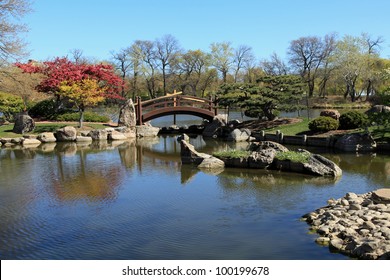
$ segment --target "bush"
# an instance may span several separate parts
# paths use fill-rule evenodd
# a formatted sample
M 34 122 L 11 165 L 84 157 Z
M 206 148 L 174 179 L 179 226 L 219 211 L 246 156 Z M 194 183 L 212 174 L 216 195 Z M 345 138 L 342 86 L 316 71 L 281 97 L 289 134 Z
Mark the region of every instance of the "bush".
M 23 111 L 25 108 L 22 98 L 18 96 L 11 94 L 0 92 L 0 111 L 3 115 L 4 120 L 8 121 L 12 121 L 14 117 L 14 115 L 18 113 Z
M 350 111 L 341 115 L 339 120 L 340 124 L 340 128 L 346 130 L 350 129 L 363 128 L 369 124 L 369 119 L 367 115 L 363 113 L 356 111 Z
M 38 118 L 52 119 L 55 115 L 57 110 L 56 109 L 56 103 L 54 99 L 47 99 L 42 101 L 41 101 L 32 106 L 29 110 L 29 114 L 31 117 Z
M 84 121 L 87 122 L 101 122 L 105 123 L 110 121 L 110 120 L 107 116 L 103 116 L 93 112 L 85 112 L 84 115 Z M 60 121 L 79 121 L 80 117 L 80 113 L 78 112 L 75 112 L 71 113 L 66 113 L 59 115 L 56 116 L 55 120 Z
M 319 117 L 311 121 L 308 125 L 310 130 L 314 132 L 325 132 L 333 130 L 337 130 L 339 126 L 339 121 L 334 119 L 330 117 L 322 116 Z

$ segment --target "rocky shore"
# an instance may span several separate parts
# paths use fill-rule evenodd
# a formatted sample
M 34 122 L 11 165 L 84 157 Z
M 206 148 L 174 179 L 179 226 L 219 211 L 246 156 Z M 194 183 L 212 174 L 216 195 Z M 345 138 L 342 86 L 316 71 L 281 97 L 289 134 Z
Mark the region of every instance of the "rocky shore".
M 331 250 L 359 259 L 390 259 L 390 189 L 379 189 L 379 190 L 363 194 L 348 193 L 343 197 L 339 199 L 330 199 L 327 206 L 318 209 L 303 216 L 304 220 L 311 225 L 311 229 L 320 235 L 316 240 L 317 244 L 328 245 Z

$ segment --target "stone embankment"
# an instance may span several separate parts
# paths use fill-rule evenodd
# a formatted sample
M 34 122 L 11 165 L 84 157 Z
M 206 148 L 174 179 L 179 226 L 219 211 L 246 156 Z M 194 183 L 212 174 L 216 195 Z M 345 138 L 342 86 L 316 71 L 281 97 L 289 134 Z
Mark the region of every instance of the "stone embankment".
M 69 126 L 59 129 L 55 132 L 45 132 L 38 135 L 25 135 L 15 138 L 0 138 L 0 146 L 5 147 L 11 147 L 17 145 L 27 148 L 36 147 L 43 143 L 68 142 L 78 142 L 107 141 L 125 140 L 140 137 L 156 137 L 158 134 L 160 129 L 149 125 L 143 125 L 141 126 L 137 126 L 133 128 L 125 127 L 120 127 L 91 130 L 89 131 L 77 131 L 73 126 Z
M 311 229 L 317 232 L 321 236 L 316 239 L 317 244 L 328 245 L 331 250 L 359 259 L 390 259 L 390 189 L 378 189 L 380 190 L 359 195 L 352 193 L 348 193 L 343 197 L 339 199 L 330 199 L 327 206 L 318 209 L 303 216 L 304 220 L 311 225 Z

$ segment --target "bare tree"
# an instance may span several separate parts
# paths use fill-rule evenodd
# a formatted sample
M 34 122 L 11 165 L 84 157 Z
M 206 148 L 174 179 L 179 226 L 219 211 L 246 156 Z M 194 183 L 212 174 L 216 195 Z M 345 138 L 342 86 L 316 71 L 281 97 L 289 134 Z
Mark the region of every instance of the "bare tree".
M 114 64 L 122 79 L 122 84 L 121 93 L 122 97 L 126 97 L 125 87 L 126 79 L 128 75 L 128 73 L 131 67 L 131 53 L 129 48 L 125 48 L 116 53 L 112 53 L 112 56 Z
M 162 71 L 163 83 L 163 92 L 165 96 L 167 92 L 167 73 L 170 69 L 172 62 L 175 58 L 175 56 L 179 53 L 180 49 L 179 44 L 176 38 L 171 35 L 166 35 L 156 41 L 156 46 L 157 50 L 156 55 L 160 62 L 160 66 Z
M 252 64 L 252 63 L 255 59 L 253 52 L 252 47 L 244 45 L 241 45 L 235 50 L 234 55 L 234 63 L 235 67 L 234 78 L 234 82 L 237 83 L 239 72 L 240 74 L 241 69 L 245 68 L 247 66 Z
M 145 78 L 146 84 L 149 94 L 150 98 L 156 98 L 156 84 L 157 80 L 156 77 L 156 73 L 158 65 L 157 61 L 156 46 L 154 42 L 147 40 L 137 40 L 132 46 L 132 59 L 140 59 L 142 62 L 141 69 L 142 67 L 142 72 Z
M 75 64 L 86 64 L 88 63 L 88 59 L 83 55 L 83 50 L 79 49 L 73 49 L 69 51 L 69 52 L 71 56 L 71 60 L 74 61 Z
M 260 66 L 264 72 L 268 75 L 274 76 L 279 75 L 287 75 L 289 71 L 287 66 L 281 58 L 274 52 L 270 57 L 269 61 L 265 59 L 260 62 Z
M 372 36 L 366 33 L 364 33 L 361 35 L 367 50 L 366 50 L 368 55 L 367 60 L 368 67 L 373 68 L 375 68 L 375 64 L 377 63 L 380 49 L 381 49 L 381 44 L 385 43 L 384 42 L 384 39 L 380 36 L 376 38 L 372 38 Z M 369 75 L 367 76 L 366 85 L 366 98 L 367 100 L 375 93 L 374 86 L 375 83 L 379 75 L 378 75 L 374 72 L 368 73 L 374 75 Z
M 25 44 L 19 35 L 27 31 L 26 26 L 20 22 L 21 18 L 30 11 L 30 4 L 28 0 L 1 0 L 0 3 L 0 66 L 2 66 L 11 60 L 17 59 L 26 54 L 25 51 Z
M 318 75 L 318 71 L 320 67 L 324 61 L 329 55 L 328 48 L 326 44 L 327 41 L 319 37 L 315 36 L 310 36 L 308 37 L 302 37 L 298 39 L 291 42 L 288 50 L 288 54 L 290 58 L 290 62 L 293 67 L 302 77 L 306 82 L 308 86 L 308 90 L 309 96 L 313 95 L 315 84 L 315 80 Z

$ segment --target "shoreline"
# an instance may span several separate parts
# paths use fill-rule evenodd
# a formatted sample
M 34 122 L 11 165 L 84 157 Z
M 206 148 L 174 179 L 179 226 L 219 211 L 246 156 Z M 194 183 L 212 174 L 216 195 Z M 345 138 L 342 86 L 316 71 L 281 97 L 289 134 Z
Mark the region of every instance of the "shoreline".
M 302 219 L 310 225 L 310 229 L 316 232 L 319 236 L 316 240 L 317 244 L 328 246 L 330 250 L 355 258 L 373 260 L 390 260 L 390 189 L 380 189 L 375 191 L 362 194 L 348 193 L 343 197 L 338 199 L 329 199 L 327 205 L 303 216 Z

